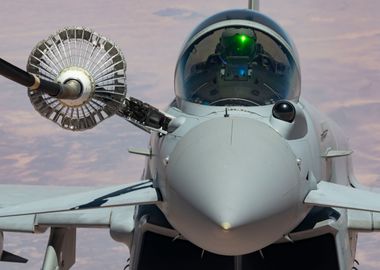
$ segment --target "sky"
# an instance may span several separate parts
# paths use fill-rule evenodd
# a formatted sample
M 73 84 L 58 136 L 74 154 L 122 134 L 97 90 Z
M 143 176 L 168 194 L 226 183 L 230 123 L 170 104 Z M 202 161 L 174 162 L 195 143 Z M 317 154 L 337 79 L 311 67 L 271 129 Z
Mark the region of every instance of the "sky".
M 261 10 L 281 24 L 295 41 L 301 59 L 302 77 L 302 96 L 337 122 L 349 136 L 354 156 L 354 165 L 357 178 L 367 185 L 380 185 L 380 75 L 380 18 L 378 14 L 380 2 L 376 0 L 318 0 L 266 0 L 261 2 Z M 174 98 L 173 81 L 175 64 L 182 45 L 193 28 L 210 15 L 226 9 L 247 7 L 247 0 L 194 0 L 190 1 L 158 0 L 153 1 L 127 0 L 102 1 L 98 0 L 77 1 L 71 0 L 62 1 L 36 0 L 23 1 L 3 0 L 0 12 L 0 57 L 24 68 L 30 52 L 37 42 L 66 26 L 86 26 L 115 41 L 123 51 L 127 59 L 128 95 L 144 100 L 162 109 Z M 128 154 L 128 147 L 145 147 L 149 136 L 116 116 L 103 122 L 92 130 L 73 133 L 65 130 L 39 116 L 30 103 L 26 89 L 0 77 L 0 184 L 93 185 L 117 184 L 134 181 L 140 178 L 144 162 L 142 158 Z M 107 230 L 90 230 L 80 229 L 78 233 L 77 263 L 72 269 L 123 269 L 128 255 L 127 248 L 111 239 Z M 5 236 L 5 248 L 30 259 L 28 266 L 0 264 L 0 270 L 40 269 L 48 235 L 7 234 Z M 357 254 L 361 270 L 374 270 L 380 267 L 380 234 L 361 234 Z

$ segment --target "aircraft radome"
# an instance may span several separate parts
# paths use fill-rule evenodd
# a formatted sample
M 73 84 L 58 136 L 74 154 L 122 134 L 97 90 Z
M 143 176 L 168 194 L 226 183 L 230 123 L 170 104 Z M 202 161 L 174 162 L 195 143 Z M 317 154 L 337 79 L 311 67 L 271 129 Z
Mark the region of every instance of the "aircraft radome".
M 72 187 L 0 185 L 0 260 L 25 264 L 28 260 L 3 249 L 4 235 L 13 232 L 50 233 L 42 266 L 44 270 L 69 269 L 75 264 L 76 228 L 103 228 L 108 230 L 113 240 L 126 244 L 130 250 L 130 270 L 159 269 L 332 269 L 357 269 L 355 257 L 358 232 L 371 232 L 380 230 L 380 194 L 360 184 L 353 173 L 351 149 L 346 135 L 333 121 L 316 109 L 302 97 L 300 62 L 296 47 L 286 30 L 269 17 L 259 12 L 259 1 L 249 1 L 249 8 L 223 11 L 207 18 L 195 28 L 184 43 L 175 68 L 174 81 L 175 96 L 166 109 L 162 110 L 127 94 L 125 56 L 113 41 L 86 27 L 70 27 L 62 29 L 38 43 L 30 54 L 25 71 L 0 58 L 0 74 L 28 88 L 28 96 L 36 111 L 68 132 L 84 131 L 92 128 L 113 115 L 119 116 L 150 135 L 149 146 L 143 149 L 129 149 L 130 153 L 147 157 L 142 177 L 133 183 L 100 187 Z

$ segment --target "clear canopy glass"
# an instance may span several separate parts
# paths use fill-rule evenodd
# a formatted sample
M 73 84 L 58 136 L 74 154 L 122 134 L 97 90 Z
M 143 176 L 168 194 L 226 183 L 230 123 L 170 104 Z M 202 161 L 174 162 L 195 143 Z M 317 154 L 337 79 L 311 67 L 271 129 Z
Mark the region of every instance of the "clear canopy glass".
M 300 74 L 295 60 L 284 44 L 265 32 L 250 27 L 234 26 L 229 26 L 212 31 L 205 34 L 193 42 L 184 52 L 178 62 L 175 79 L 175 89 L 177 97 L 184 100 L 205 105 L 222 106 L 253 106 L 268 105 L 283 99 L 298 101 L 300 90 Z

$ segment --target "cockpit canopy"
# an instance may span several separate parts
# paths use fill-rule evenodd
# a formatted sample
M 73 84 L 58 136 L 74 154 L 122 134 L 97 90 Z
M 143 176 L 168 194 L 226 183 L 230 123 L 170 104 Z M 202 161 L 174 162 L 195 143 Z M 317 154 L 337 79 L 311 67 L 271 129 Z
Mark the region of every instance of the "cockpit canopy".
M 199 104 L 217 106 L 253 106 L 268 105 L 283 99 L 298 101 L 300 93 L 300 75 L 296 51 L 291 42 L 284 32 L 273 28 L 279 27 L 271 19 L 253 11 L 241 10 L 221 13 L 207 20 L 197 28 L 186 44 L 177 64 L 175 79 L 175 89 L 177 98 Z M 247 11 L 252 18 L 247 19 Z M 255 21 L 256 16 L 259 20 Z

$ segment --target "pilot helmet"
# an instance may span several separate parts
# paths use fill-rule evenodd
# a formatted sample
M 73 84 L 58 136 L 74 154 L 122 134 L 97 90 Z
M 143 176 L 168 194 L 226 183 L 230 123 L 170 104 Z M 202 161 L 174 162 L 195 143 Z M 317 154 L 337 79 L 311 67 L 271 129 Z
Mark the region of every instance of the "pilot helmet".
M 226 28 L 222 34 L 220 40 L 219 45 L 217 49 L 217 53 L 220 53 L 222 57 L 248 56 L 251 58 L 255 57 L 257 46 L 257 38 L 255 33 L 252 29 L 246 28 Z

